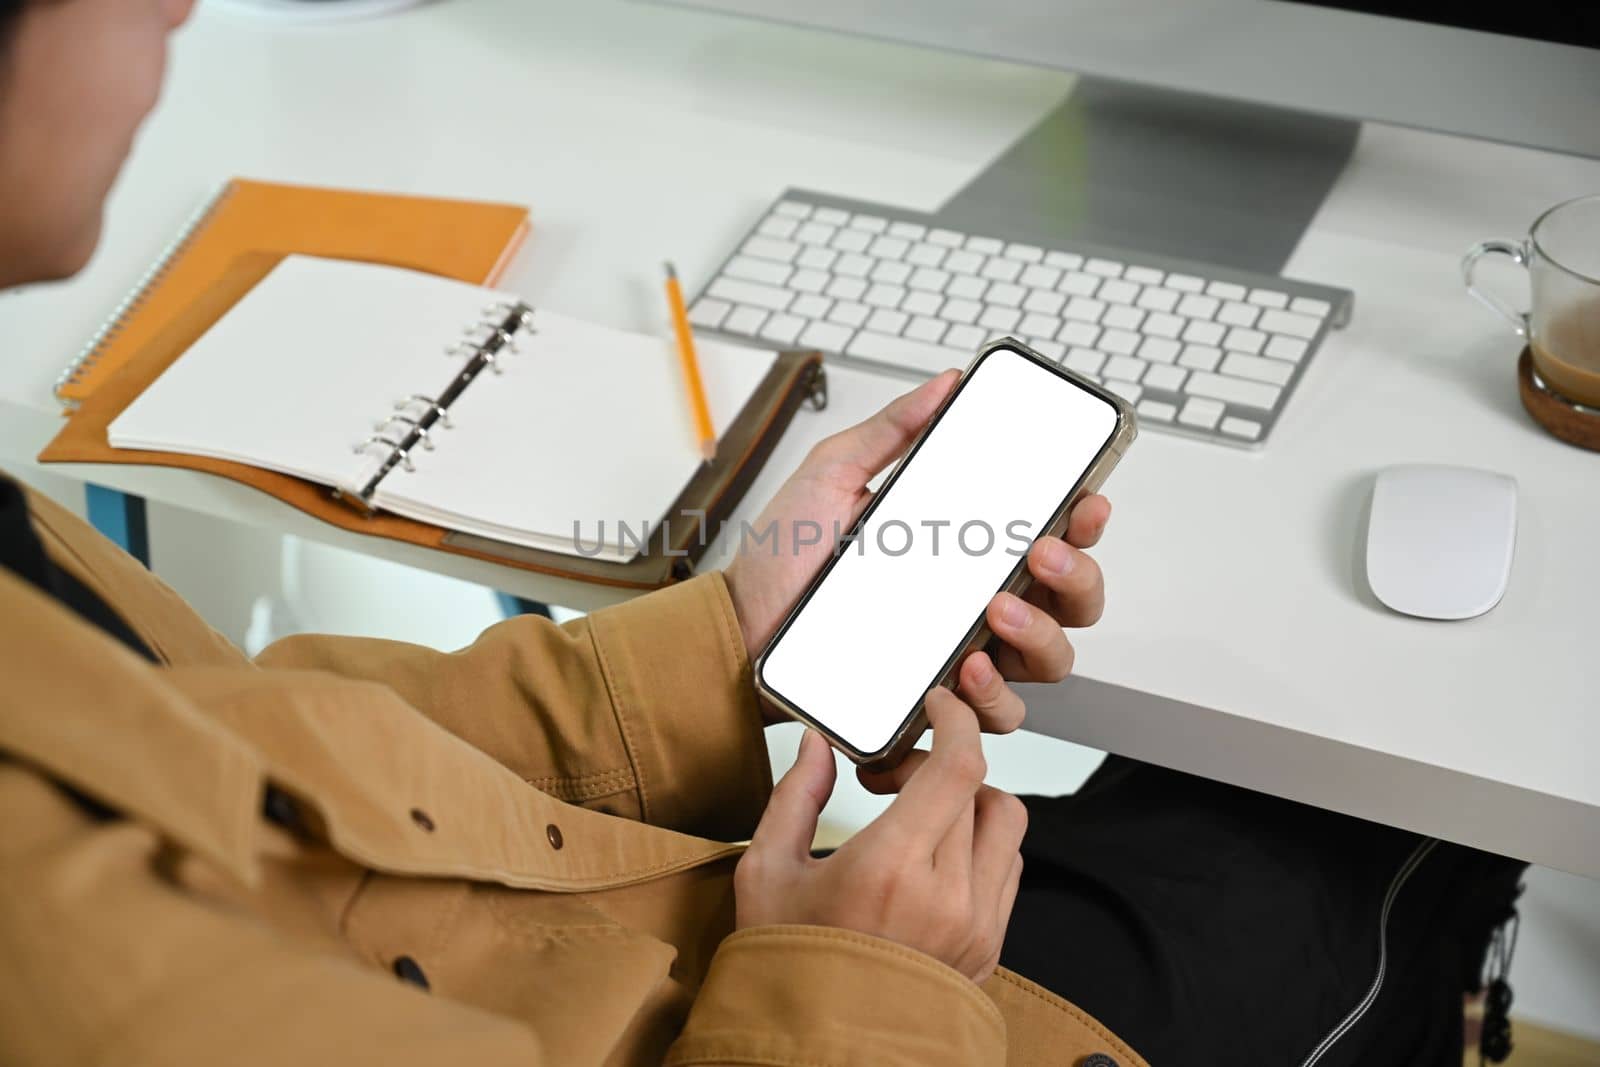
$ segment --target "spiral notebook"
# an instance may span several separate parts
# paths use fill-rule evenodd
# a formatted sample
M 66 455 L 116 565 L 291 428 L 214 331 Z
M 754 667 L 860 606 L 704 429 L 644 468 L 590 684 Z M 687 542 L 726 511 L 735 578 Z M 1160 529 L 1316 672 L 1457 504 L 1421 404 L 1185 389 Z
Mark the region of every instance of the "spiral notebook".
M 681 375 L 670 340 L 582 322 L 492 290 L 399 268 L 289 255 L 108 423 L 107 438 L 113 448 L 176 452 L 241 463 L 331 486 L 354 507 L 388 512 L 493 541 L 623 563 L 641 551 L 636 532 L 666 516 L 702 465 Z M 703 341 L 698 347 L 714 423 L 728 427 L 757 393 L 777 357 L 730 345 Z

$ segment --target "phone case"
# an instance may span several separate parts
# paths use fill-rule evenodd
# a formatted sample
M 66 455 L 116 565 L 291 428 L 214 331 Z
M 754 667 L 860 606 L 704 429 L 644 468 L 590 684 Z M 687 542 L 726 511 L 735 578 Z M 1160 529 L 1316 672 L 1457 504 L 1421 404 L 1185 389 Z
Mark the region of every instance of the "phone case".
M 963 373 L 970 373 L 991 351 L 1012 350 L 1111 404 L 1117 413 L 1116 427 L 1102 449 L 1055 513 L 1040 536 L 1061 536 L 1066 530 L 1073 506 L 1100 489 L 1137 435 L 1137 418 L 1131 405 L 1123 398 L 1092 381 L 1046 359 L 1016 338 L 1004 337 L 983 346 Z M 764 684 L 763 672 L 766 656 L 765 649 L 754 666 L 755 685 L 762 697 L 794 718 L 819 731 L 848 758 L 870 770 L 886 770 L 898 764 L 915 745 L 927 727 L 926 711 L 920 705 L 904 722 L 887 745 L 873 753 L 859 751 Z M 987 646 L 994 637 L 981 612 L 965 639 L 948 660 L 935 685 L 953 689 L 961 663 L 972 652 Z M 880 499 L 899 475 L 900 470 L 958 393 L 955 389 L 893 468 L 879 491 Z M 1024 556 L 1019 558 L 1007 581 L 997 590 L 1023 596 L 1033 581 Z M 826 568 L 792 607 L 768 647 L 772 647 L 807 601 L 811 591 L 826 575 Z M 856 532 L 871 514 L 870 508 L 857 520 Z

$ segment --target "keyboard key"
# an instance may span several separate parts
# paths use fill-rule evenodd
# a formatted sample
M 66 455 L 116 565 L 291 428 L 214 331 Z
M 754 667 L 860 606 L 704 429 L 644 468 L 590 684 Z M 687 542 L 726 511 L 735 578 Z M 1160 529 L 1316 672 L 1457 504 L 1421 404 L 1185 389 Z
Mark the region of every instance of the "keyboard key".
M 909 244 L 905 239 L 883 236 L 873 241 L 868 250 L 868 254 L 881 259 L 890 260 L 899 260 L 905 255 L 909 248 Z
M 853 216 L 849 224 L 852 227 L 871 233 L 883 233 L 887 227 L 887 220 L 879 216 L 867 214 L 858 214 Z
M 1019 278 L 1021 284 L 1034 289 L 1053 290 L 1060 279 L 1061 271 L 1055 268 L 1035 264 L 1029 266 L 1023 270 Z
M 1097 322 L 1106 309 L 1106 305 L 1100 301 L 1088 298 L 1075 297 L 1068 302 L 1062 313 L 1062 317 L 1088 322 Z
M 1096 375 L 1105 359 L 1103 354 L 1093 349 L 1075 346 L 1069 349 L 1061 364 L 1072 370 L 1089 375 Z
M 738 306 L 727 316 L 720 328 L 731 333 L 755 337 L 761 324 L 766 318 L 769 312 L 758 307 Z
M 827 270 L 838 257 L 838 253 L 828 248 L 809 246 L 802 250 L 795 262 L 797 266 L 804 268 Z
M 831 280 L 831 276 L 825 272 L 816 270 L 798 270 L 788 281 L 789 288 L 803 292 L 820 293 L 825 285 Z
M 1331 312 L 1332 308 L 1328 302 L 1319 299 L 1303 297 L 1296 297 L 1291 301 L 1290 310 L 1299 313 L 1319 318 L 1327 317 Z
M 770 310 L 785 310 L 793 297 L 788 290 L 753 282 L 723 276 L 715 279 L 707 288 L 708 295 L 733 303 L 753 305 Z
M 724 301 L 708 297 L 703 297 L 690 308 L 689 319 L 694 325 L 713 330 L 720 324 L 731 309 L 731 305 Z
M 831 241 L 837 231 L 835 227 L 813 221 L 800 226 L 794 236 L 794 240 L 798 241 L 804 244 L 819 245 L 826 245 Z
M 1179 422 L 1208 430 L 1214 428 L 1225 411 L 1225 405 L 1217 401 L 1201 398 L 1190 398 L 1185 404 L 1179 416 Z
M 803 219 L 809 216 L 812 210 L 811 205 L 791 200 L 784 200 L 776 204 L 773 209 L 774 213 L 780 215 L 798 219 Z
M 1004 254 L 1009 258 L 1036 264 L 1041 262 L 1044 254 L 1042 249 L 1036 246 L 1011 242 L 1006 248 Z
M 1090 258 L 1083 268 L 1088 273 L 1105 277 L 1117 277 L 1121 275 L 1123 270 L 1123 265 L 1114 261 L 1101 258 Z
M 876 262 L 868 256 L 850 253 L 842 255 L 834 264 L 833 270 L 836 275 L 840 275 L 865 278 Z
M 824 297 L 811 294 L 806 294 L 796 298 L 788 310 L 790 314 L 796 315 L 809 320 L 823 319 L 832 305 L 832 301 Z
M 1010 283 L 1015 281 L 1020 274 L 1023 265 L 1016 261 L 992 256 L 984 265 L 979 272 L 981 276 L 992 280 Z
M 901 309 L 916 315 L 931 315 L 935 313 L 943 302 L 943 297 L 936 292 L 913 289 L 902 302 Z M 915 276 L 911 282 L 914 286 L 916 281 Z
M 1058 364 L 1066 352 L 1066 346 L 1057 341 L 1041 338 L 1030 338 L 1029 343 L 1040 355 Z
M 851 327 L 859 327 L 866 321 L 871 309 L 861 304 L 847 301 L 842 301 L 835 304 L 828 317 L 831 322 Z
M 1112 355 L 1107 361 L 1103 373 L 1108 378 L 1122 379 L 1132 382 L 1138 381 L 1142 375 L 1147 365 L 1144 361 L 1130 355 Z
M 1123 273 L 1123 277 L 1133 282 L 1143 285 L 1159 286 L 1163 284 L 1165 277 L 1165 273 L 1159 270 L 1140 266 L 1130 266 Z
M 1258 329 L 1275 334 L 1284 334 L 1303 339 L 1309 339 L 1315 336 L 1321 324 L 1319 319 L 1309 316 L 1286 311 L 1268 310 L 1263 312 L 1257 323 Z
M 912 272 L 911 266 L 904 262 L 892 260 L 878 260 L 869 273 L 869 278 L 874 281 L 895 285 L 902 285 L 908 280 Z
M 1136 331 L 1142 323 L 1147 314 L 1142 310 L 1122 304 L 1111 304 L 1102 319 L 1103 324 L 1108 327 Z
M 1224 374 L 1280 386 L 1287 384 L 1293 372 L 1293 365 L 1281 361 L 1232 352 L 1226 355 L 1220 371 Z
M 1256 440 L 1259 436 L 1261 429 L 1260 423 L 1237 417 L 1227 417 L 1222 422 L 1221 429 L 1226 433 L 1250 440 Z
M 904 312 L 880 308 L 870 315 L 865 328 L 885 333 L 899 334 L 903 331 L 910 319 Z
M 1180 274 L 1172 274 L 1167 277 L 1166 286 L 1184 292 L 1197 294 L 1203 292 L 1205 284 L 1203 279 L 1194 275 Z
M 990 304 L 1008 307 L 1020 307 L 1022 300 L 1028 291 L 1017 285 L 998 282 L 990 286 L 985 299 Z
M 786 239 L 792 237 L 800 223 L 794 218 L 777 215 L 769 215 L 757 226 L 757 232 L 766 236 L 781 239 Z
M 797 255 L 800 246 L 796 242 L 757 235 L 747 239 L 741 250 L 746 255 L 788 263 Z
M 1187 394 L 1270 411 L 1275 405 L 1281 393 L 1281 389 L 1277 387 L 1195 370 L 1190 376 L 1185 388 Z
M 1145 339 L 1138 334 L 1133 332 L 1114 329 L 1107 329 L 1099 340 L 1098 347 L 1108 353 L 1124 355 L 1131 355 Z
M 975 301 L 953 298 L 946 301 L 939 311 L 940 316 L 948 321 L 958 323 L 974 323 L 983 310 L 983 306 Z
M 852 228 L 838 231 L 832 242 L 832 247 L 842 252 L 857 253 L 862 253 L 868 248 L 872 241 L 871 235 L 862 230 Z
M 844 225 L 848 222 L 850 217 L 849 212 L 834 208 L 816 207 L 811 216 L 814 221 L 837 227 Z
M 1259 309 L 1252 306 L 1234 301 L 1230 301 L 1224 304 L 1218 311 L 1215 317 L 1218 322 L 1231 326 L 1244 327 L 1253 327 L 1259 315 Z
M 1192 319 L 1209 319 L 1216 314 L 1221 305 L 1220 301 L 1215 298 L 1191 293 L 1181 299 L 1176 309 L 1177 313 Z
M 1010 331 L 1015 328 L 1021 317 L 1021 313 L 1013 308 L 996 305 L 991 305 L 979 316 L 978 324 L 992 330 L 1003 331 Z
M 984 256 L 975 252 L 962 250 L 949 252 L 943 265 L 946 270 L 960 274 L 975 275 L 979 273 L 985 260 Z
M 1029 313 L 1024 316 L 1017 328 L 1019 332 L 1027 336 L 1049 338 L 1053 338 L 1061 327 L 1061 320 L 1054 316 L 1036 313 Z
M 1231 351 L 1242 352 L 1253 355 L 1259 353 L 1264 345 L 1267 338 L 1265 334 L 1259 331 L 1236 328 L 1228 332 L 1223 342 L 1222 347 Z
M 1104 382 L 1105 387 L 1112 392 L 1122 397 L 1131 404 L 1137 404 L 1143 392 L 1142 387 L 1133 383 L 1116 379 L 1110 379 Z
M 909 366 L 934 374 L 953 366 L 962 366 L 970 360 L 970 355 L 960 350 L 899 337 L 862 330 L 850 341 L 845 350 L 847 355 Z
M 1102 283 L 1097 294 L 1097 298 L 1110 302 L 1126 305 L 1134 305 L 1143 291 L 1140 285 L 1121 279 L 1109 279 Z
M 1064 304 L 1066 299 L 1064 295 L 1050 290 L 1032 290 L 1024 300 L 1022 305 L 1025 310 L 1046 315 L 1056 315 Z
M 921 224 L 903 221 L 895 221 L 890 224 L 888 232 L 891 236 L 913 241 L 919 241 L 927 234 L 927 227 Z
M 1253 289 L 1247 298 L 1248 302 L 1264 308 L 1282 309 L 1288 307 L 1288 295 L 1281 292 L 1262 289 Z
M 1140 357 L 1153 362 L 1164 364 L 1170 364 L 1176 359 L 1182 348 L 1179 342 L 1166 338 L 1150 336 L 1144 338 L 1137 353 Z
M 1143 325 L 1143 332 L 1149 335 L 1168 338 L 1178 338 L 1188 321 L 1170 313 L 1153 312 L 1147 316 Z
M 867 281 L 857 277 L 836 276 L 825 288 L 824 292 L 829 296 L 838 299 L 853 300 L 859 300 L 867 288 Z
M 1004 246 L 1002 242 L 996 239 L 977 236 L 969 236 L 965 244 L 967 250 L 987 256 L 1001 255 Z
M 1190 320 L 1186 326 L 1181 336 L 1186 341 L 1199 344 L 1212 345 L 1218 345 L 1227 332 L 1226 327 L 1218 323 L 1206 320 Z
M 1187 371 L 1177 367 L 1158 363 L 1150 366 L 1144 376 L 1143 383 L 1147 389 L 1157 389 L 1170 392 L 1176 392 L 1180 390 L 1183 381 L 1187 375 Z
M 818 349 L 832 353 L 842 352 L 843 348 L 854 331 L 849 327 L 828 322 L 812 322 L 800 335 L 799 342 L 802 346 Z
M 979 299 L 987 289 L 989 283 L 983 279 L 968 275 L 955 275 L 947 285 L 945 291 L 948 296 L 971 300 Z
M 1179 364 L 1190 369 L 1202 371 L 1213 371 L 1220 361 L 1222 356 L 1221 350 L 1212 346 L 1191 344 L 1185 346 L 1178 360 Z
M 725 276 L 775 285 L 782 285 L 794 270 L 788 264 L 744 255 L 736 255 L 730 259 L 722 271 Z
M 863 298 L 865 303 L 882 308 L 897 308 L 906 295 L 906 289 L 897 285 L 879 283 L 871 286 Z
M 1292 363 L 1298 362 L 1306 353 L 1308 346 L 1306 342 L 1298 339 L 1280 336 L 1275 336 L 1269 339 L 1264 351 L 1267 356 L 1288 361 Z
M 1047 266 L 1063 270 L 1074 270 L 1080 268 L 1083 263 L 1083 257 L 1079 254 L 1056 251 L 1046 252 L 1043 263 Z
M 919 242 L 911 247 L 906 256 L 906 261 L 920 267 L 938 267 L 943 261 L 946 255 L 946 249 L 934 244 Z
M 919 316 L 911 320 L 903 331 L 903 335 L 911 339 L 931 343 L 939 342 L 948 328 L 948 324 L 937 319 L 924 316 Z
M 794 315 L 779 313 L 769 317 L 759 333 L 762 338 L 784 345 L 790 345 L 794 343 L 801 331 L 807 324 L 806 320 Z
M 937 228 L 930 231 L 926 238 L 929 243 L 947 248 L 960 248 L 966 239 L 964 235 L 952 230 Z
M 1170 312 L 1176 307 L 1181 295 L 1175 291 L 1162 287 L 1146 288 L 1137 301 L 1138 306 L 1150 311 L 1163 312 Z
M 1101 279 L 1094 275 L 1079 271 L 1071 271 L 1065 274 L 1058 285 L 1059 290 L 1070 295 L 1083 296 L 1092 296 L 1100 284 Z
M 1151 399 L 1145 399 L 1138 404 L 1137 411 L 1142 418 L 1163 422 L 1172 422 L 1178 410 L 1175 405 L 1168 403 Z
M 961 324 L 951 325 L 945 336 L 943 343 L 959 352 L 951 365 L 964 365 L 976 351 L 988 338 L 987 332 L 977 326 Z
M 1081 321 L 1067 321 L 1057 335 L 1057 339 L 1070 346 L 1078 346 L 1089 347 L 1093 346 L 1097 340 L 1101 331 L 1099 326 Z

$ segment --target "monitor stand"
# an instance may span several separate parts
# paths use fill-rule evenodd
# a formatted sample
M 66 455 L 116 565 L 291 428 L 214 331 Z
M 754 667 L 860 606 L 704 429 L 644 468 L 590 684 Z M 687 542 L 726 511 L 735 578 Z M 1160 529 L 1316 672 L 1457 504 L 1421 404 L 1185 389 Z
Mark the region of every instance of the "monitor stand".
M 953 228 L 1007 235 L 1028 235 L 1039 244 L 1068 246 L 1074 241 L 1109 245 L 1251 271 L 1279 274 L 1351 154 L 1361 125 L 1354 121 L 1083 76 L 1066 99 L 942 207 L 939 217 Z

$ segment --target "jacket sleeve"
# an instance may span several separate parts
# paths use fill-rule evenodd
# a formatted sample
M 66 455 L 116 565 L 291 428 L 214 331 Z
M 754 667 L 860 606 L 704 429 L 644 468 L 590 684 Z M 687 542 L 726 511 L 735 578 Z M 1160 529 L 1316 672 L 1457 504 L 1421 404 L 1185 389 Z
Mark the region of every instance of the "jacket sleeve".
M 748 838 L 771 791 L 771 774 L 747 656 L 722 575 L 711 573 L 562 625 L 528 615 L 492 626 L 472 645 L 453 654 L 387 640 L 311 635 L 290 637 L 266 649 L 257 660 L 265 668 L 317 669 L 385 684 L 437 722 L 509 767 L 535 787 L 566 801 L 721 841 Z
M 667 1067 L 758 1065 L 762 1067 L 789 1067 L 866 1062 L 889 1067 L 999 1067 L 1006 1062 L 1006 1026 L 998 1008 L 974 983 L 932 958 L 887 941 L 839 929 L 792 925 L 751 928 L 731 935 L 720 946 L 685 1027 L 666 1059 Z

